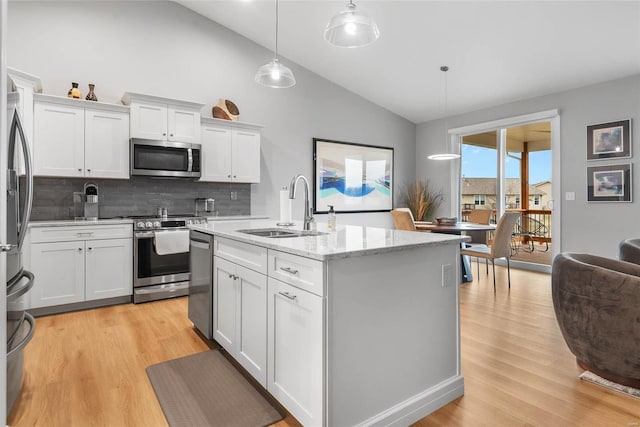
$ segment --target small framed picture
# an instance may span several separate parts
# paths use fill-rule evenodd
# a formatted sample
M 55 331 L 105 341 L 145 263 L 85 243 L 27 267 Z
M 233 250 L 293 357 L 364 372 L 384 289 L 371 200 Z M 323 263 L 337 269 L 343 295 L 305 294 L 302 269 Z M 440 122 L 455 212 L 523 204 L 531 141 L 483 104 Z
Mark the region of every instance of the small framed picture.
M 596 166 L 587 168 L 587 193 L 589 202 L 632 202 L 632 164 L 620 164 L 618 165 Z
M 624 120 L 622 121 L 587 126 L 587 160 L 593 160 L 613 158 L 627 158 L 631 157 L 631 120 Z

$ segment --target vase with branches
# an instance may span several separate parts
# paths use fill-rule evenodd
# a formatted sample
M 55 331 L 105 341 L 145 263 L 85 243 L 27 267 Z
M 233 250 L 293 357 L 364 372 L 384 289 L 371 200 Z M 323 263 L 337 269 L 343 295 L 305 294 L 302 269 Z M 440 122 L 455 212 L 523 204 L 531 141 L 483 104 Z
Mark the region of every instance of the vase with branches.
M 402 191 L 402 198 L 404 203 L 411 211 L 415 221 L 424 221 L 433 215 L 434 211 L 439 207 L 443 200 L 442 191 L 433 190 L 428 180 L 416 180 L 415 182 L 405 185 Z

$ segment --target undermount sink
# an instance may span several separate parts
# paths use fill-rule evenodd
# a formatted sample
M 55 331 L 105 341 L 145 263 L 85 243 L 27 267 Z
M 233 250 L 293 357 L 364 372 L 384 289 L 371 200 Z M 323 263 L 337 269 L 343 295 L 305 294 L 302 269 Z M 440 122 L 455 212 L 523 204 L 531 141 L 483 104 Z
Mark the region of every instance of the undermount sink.
M 235 230 L 238 232 L 252 235 L 261 237 L 274 238 L 304 237 L 305 236 L 317 236 L 327 234 L 327 233 L 315 231 L 305 230 L 289 230 L 278 228 L 265 228 L 261 229 L 253 229 Z

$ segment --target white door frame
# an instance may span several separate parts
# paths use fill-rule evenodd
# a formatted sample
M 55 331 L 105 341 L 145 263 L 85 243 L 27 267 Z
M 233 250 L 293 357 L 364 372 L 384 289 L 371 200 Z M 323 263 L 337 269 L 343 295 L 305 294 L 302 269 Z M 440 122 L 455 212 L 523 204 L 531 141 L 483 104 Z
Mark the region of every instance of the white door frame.
M 561 250 L 561 167 L 560 132 L 560 117 L 557 109 L 543 111 L 455 128 L 448 130 L 452 147 L 457 154 L 461 152 L 462 137 L 469 135 L 541 122 L 551 122 L 552 177 L 552 196 L 551 200 L 552 220 L 551 232 L 552 242 L 552 260 Z M 451 162 L 451 216 L 457 216 L 460 210 L 461 160 Z M 525 263 L 521 264 L 514 260 L 510 263 L 516 267 L 521 266 L 531 269 L 546 272 L 551 272 L 551 266 L 538 266 L 534 264 Z

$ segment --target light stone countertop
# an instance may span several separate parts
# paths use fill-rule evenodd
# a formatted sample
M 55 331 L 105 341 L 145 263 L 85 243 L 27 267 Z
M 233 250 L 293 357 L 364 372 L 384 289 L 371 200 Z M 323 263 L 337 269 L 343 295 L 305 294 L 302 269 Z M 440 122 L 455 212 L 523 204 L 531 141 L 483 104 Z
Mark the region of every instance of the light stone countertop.
M 110 219 L 87 220 L 76 220 L 72 219 L 60 220 L 49 220 L 29 221 L 29 227 L 38 227 L 85 226 L 107 225 L 118 224 L 133 224 L 134 219 L 128 218 L 108 218 Z M 233 221 L 255 219 L 266 219 L 269 217 L 263 216 L 257 216 L 248 215 L 244 216 L 222 216 L 206 217 L 208 221 Z
M 235 222 L 211 222 L 205 225 L 190 225 L 191 229 L 215 236 L 223 237 L 267 248 L 322 261 L 411 249 L 419 247 L 441 246 L 471 240 L 468 236 L 395 230 L 381 228 L 344 225 L 339 225 L 336 231 L 328 232 L 326 223 L 317 223 L 317 231 L 328 233 L 317 236 L 311 236 L 276 238 L 261 237 L 239 232 L 237 230 L 249 229 L 274 228 L 301 230 L 303 225 L 299 220 L 294 227 L 277 227 L 275 220 L 248 220 Z
M 51 227 L 74 226 L 93 226 L 102 225 L 125 224 L 133 224 L 133 220 L 125 218 L 116 218 L 114 219 L 83 220 L 75 220 L 71 219 L 67 220 L 53 220 L 31 221 L 29 223 L 29 227 Z

